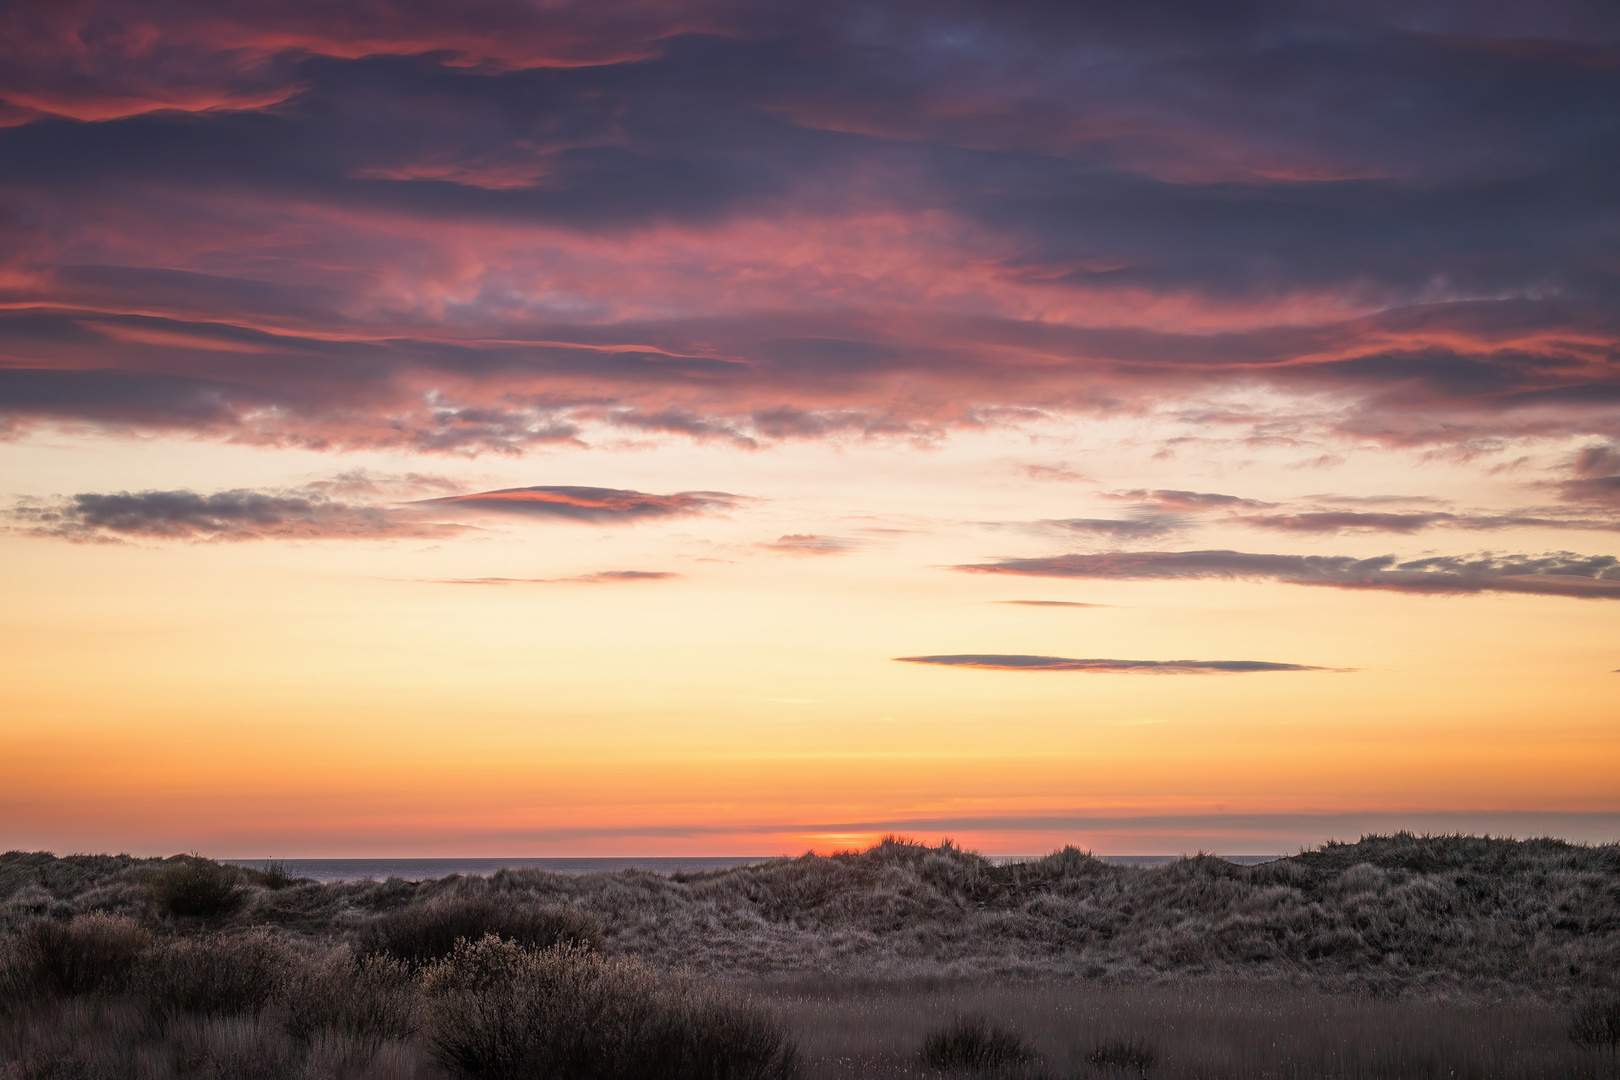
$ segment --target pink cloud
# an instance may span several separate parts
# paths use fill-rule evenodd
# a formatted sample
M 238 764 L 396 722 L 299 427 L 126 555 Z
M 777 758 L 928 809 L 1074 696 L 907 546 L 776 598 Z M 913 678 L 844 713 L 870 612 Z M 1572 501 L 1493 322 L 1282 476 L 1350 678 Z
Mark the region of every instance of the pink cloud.
M 868 20 L 836 5 L 470 3 L 449 11 L 414 0 L 262 5 L 108 1 L 37 5 L 18 13 L 0 58 L 0 192 L 12 226 L 0 255 L 0 431 L 54 424 L 173 430 L 260 444 L 479 454 L 637 433 L 759 446 L 785 439 L 925 438 L 1052 415 L 1180 415 L 1247 437 L 1347 438 L 1399 447 L 1578 433 L 1620 438 L 1619 328 L 1602 227 L 1616 209 L 1590 172 L 1616 142 L 1609 53 L 1554 32 L 1488 50 L 1458 36 L 1416 35 L 1374 13 L 1298 16 L 1319 31 L 1257 57 L 1248 28 L 1224 16 L 1097 20 L 1095 13 L 890 5 Z M 1484 106 L 1506 63 L 1527 104 L 1510 115 Z M 1372 71 L 1403 86 L 1395 109 Z M 1368 116 L 1353 121 L 1341 101 L 1364 101 Z

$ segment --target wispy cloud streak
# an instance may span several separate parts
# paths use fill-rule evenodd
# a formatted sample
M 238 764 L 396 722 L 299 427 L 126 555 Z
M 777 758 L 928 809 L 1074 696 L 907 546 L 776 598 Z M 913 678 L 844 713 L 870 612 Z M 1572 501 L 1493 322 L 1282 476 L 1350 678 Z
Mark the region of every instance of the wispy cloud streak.
M 1220 674 L 1285 671 L 1322 671 L 1331 669 L 1295 664 L 1240 660 L 1172 660 L 1168 661 L 1071 658 L 1048 656 L 1009 654 L 953 654 L 941 655 L 898 657 L 897 662 L 1008 671 L 1179 674 Z
M 660 496 L 631 490 L 576 486 L 535 486 L 447 496 L 401 503 L 387 497 L 445 488 L 452 482 L 433 476 L 384 477 L 354 472 L 288 489 L 235 489 L 206 494 L 183 490 L 75 494 L 70 498 L 21 500 L 6 513 L 16 527 L 38 536 L 89 542 L 137 538 L 167 540 L 258 540 L 444 538 L 465 534 L 475 526 L 442 519 L 479 513 L 533 521 L 564 521 L 611 525 L 722 512 L 738 503 L 739 497 L 717 492 L 684 492 Z M 612 571 L 603 581 L 618 575 L 643 576 L 641 571 Z
M 1004 600 L 994 602 L 1002 604 L 1020 606 L 1078 608 L 1092 608 L 1109 607 L 1109 605 L 1080 602 L 1049 600 Z
M 1536 556 L 1435 556 L 1403 561 L 1392 555 L 1363 559 L 1345 556 L 1262 554 L 1223 550 L 1172 552 L 1117 552 L 1003 560 L 955 567 L 964 572 L 1083 579 L 1160 580 L 1227 579 L 1271 580 L 1293 584 L 1435 595 L 1497 592 L 1596 599 L 1620 599 L 1620 558 L 1560 553 Z
M 859 543 L 850 539 L 816 534 L 784 534 L 774 541 L 757 545 L 763 549 L 779 554 L 798 556 L 813 556 L 849 554 L 859 548 Z
M 432 521 L 415 511 L 341 501 L 312 490 L 269 491 L 238 489 L 204 495 L 186 490 L 78 494 L 63 501 L 31 501 L 17 504 L 8 515 L 24 529 L 36 535 L 82 542 L 105 542 L 129 539 L 192 540 L 218 541 L 443 538 L 464 534 L 468 526 Z
M 423 501 L 420 505 L 451 510 L 483 512 L 539 518 L 550 518 L 593 523 L 626 523 L 650 519 L 709 514 L 730 509 L 740 498 L 724 492 L 693 491 L 664 495 L 650 494 L 632 490 L 577 486 L 534 486 L 443 497 Z
M 490 577 L 434 579 L 433 583 L 442 584 L 500 586 L 534 584 L 613 584 L 656 581 L 672 579 L 681 576 L 673 572 L 630 570 L 610 570 L 559 578 L 530 578 Z

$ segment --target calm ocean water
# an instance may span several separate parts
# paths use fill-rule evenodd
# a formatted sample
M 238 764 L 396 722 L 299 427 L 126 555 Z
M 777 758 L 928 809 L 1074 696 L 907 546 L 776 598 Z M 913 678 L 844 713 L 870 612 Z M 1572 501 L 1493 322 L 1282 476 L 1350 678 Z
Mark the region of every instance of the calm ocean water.
M 554 873 L 581 874 L 636 869 L 663 874 L 717 870 L 769 861 L 770 856 L 734 857 L 640 857 L 552 858 L 368 859 L 277 859 L 289 874 L 322 882 L 354 880 L 383 880 L 394 877 L 412 880 L 436 879 L 453 875 L 490 875 L 504 868 L 541 870 Z M 1101 856 L 1104 862 L 1148 868 L 1173 861 L 1179 856 L 1158 855 Z M 1271 860 L 1277 856 L 1226 856 L 1227 860 L 1247 866 Z M 267 859 L 225 859 L 221 861 L 254 868 L 264 868 Z M 1001 864 L 1026 860 L 1034 856 L 992 856 L 991 860 Z

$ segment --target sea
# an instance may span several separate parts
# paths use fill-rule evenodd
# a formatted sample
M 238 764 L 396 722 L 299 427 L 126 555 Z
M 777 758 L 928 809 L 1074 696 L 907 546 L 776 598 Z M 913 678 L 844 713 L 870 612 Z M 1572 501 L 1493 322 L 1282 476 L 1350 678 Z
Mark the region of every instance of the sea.
M 312 879 L 321 883 L 398 878 L 409 880 L 439 879 L 453 875 L 489 876 L 503 869 L 528 869 L 574 875 L 631 870 L 640 870 L 660 874 L 689 873 L 727 869 L 770 861 L 774 856 L 722 856 L 714 857 L 632 857 L 402 858 L 304 859 L 224 859 L 220 861 L 258 870 L 277 862 L 291 877 Z M 1106 863 L 1145 868 L 1171 863 L 1182 856 L 1172 855 L 1107 855 L 1098 857 Z M 1253 865 L 1276 859 L 1277 855 L 1230 855 L 1221 857 L 1240 865 Z M 989 856 L 993 863 L 1004 864 L 1028 861 L 1042 856 Z

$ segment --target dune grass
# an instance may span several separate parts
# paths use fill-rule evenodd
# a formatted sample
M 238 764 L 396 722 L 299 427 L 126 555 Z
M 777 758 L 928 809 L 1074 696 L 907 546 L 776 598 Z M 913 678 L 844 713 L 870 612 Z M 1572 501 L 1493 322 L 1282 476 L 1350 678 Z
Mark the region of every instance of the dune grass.
M 188 856 L 165 860 L 13 852 L 0 857 L 0 1080 L 259 1076 L 270 1080 L 531 1077 L 829 1077 L 1620 1077 L 1620 846 L 1400 835 L 1335 845 L 1251 868 L 1199 856 L 1148 870 L 1111 866 L 1073 849 L 1006 867 L 953 847 L 887 841 L 869 850 L 671 877 L 632 871 L 571 877 L 528 870 L 436 880 L 319 884 Z
M 800 1080 L 862 1080 L 939 1075 L 921 1055 L 931 1038 L 966 1015 L 1019 1041 L 1034 1057 L 998 1070 L 955 1069 L 950 1075 L 1131 1080 L 1141 1075 L 1169 1080 L 1308 1080 L 1440 1080 L 1453 1077 L 1522 1080 L 1620 1077 L 1620 1065 L 1608 1052 L 1579 1046 L 1569 1039 L 1569 1010 L 1541 1002 L 1494 1003 L 1338 995 L 1278 986 L 1216 982 L 1115 987 L 1081 982 L 1033 985 L 912 984 L 855 988 L 834 984 L 781 989 L 776 1000 L 786 1022 L 798 1034 L 804 1065 Z
M 1620 847 L 1466 837 L 1417 837 L 1404 834 L 1339 844 L 1249 868 L 1202 856 L 1147 870 L 1109 865 L 1071 848 L 1031 862 L 999 866 L 961 849 L 889 841 L 863 852 L 786 859 L 711 873 L 664 875 L 635 871 L 573 876 L 529 870 L 419 882 L 285 883 L 259 871 L 233 868 L 227 911 L 205 916 L 178 913 L 162 885 L 177 864 L 190 870 L 195 860 L 146 860 L 104 856 L 0 855 L 0 935 L 35 917 L 109 912 L 176 929 L 264 926 L 303 940 L 347 940 L 381 952 L 393 918 L 425 934 L 443 905 L 452 932 L 463 914 L 502 936 L 592 940 L 605 951 L 718 975 L 842 974 L 866 978 L 969 977 L 1150 979 L 1172 975 L 1283 979 L 1364 991 L 1571 993 L 1603 987 L 1620 965 Z M 543 909 L 578 926 L 500 929 L 494 922 Z M 430 950 L 441 956 L 453 939 L 442 936 Z

